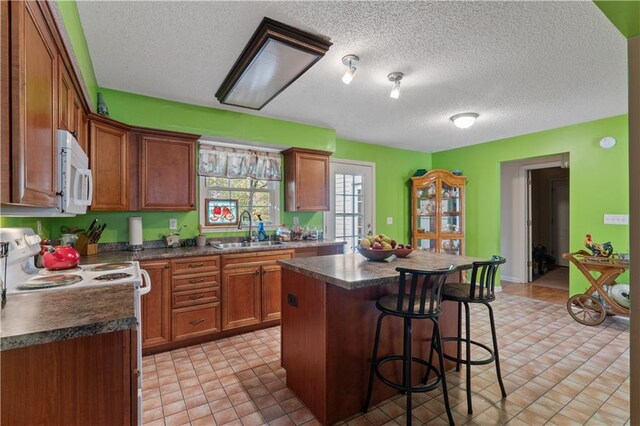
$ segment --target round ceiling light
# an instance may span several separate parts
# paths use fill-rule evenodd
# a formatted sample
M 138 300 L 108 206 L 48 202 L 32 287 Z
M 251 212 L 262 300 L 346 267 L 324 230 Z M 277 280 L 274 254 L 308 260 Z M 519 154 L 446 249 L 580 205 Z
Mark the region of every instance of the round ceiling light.
M 452 116 L 450 119 L 456 127 L 463 129 L 467 128 L 473 125 L 480 114 L 469 112 L 471 113 L 463 113 Z

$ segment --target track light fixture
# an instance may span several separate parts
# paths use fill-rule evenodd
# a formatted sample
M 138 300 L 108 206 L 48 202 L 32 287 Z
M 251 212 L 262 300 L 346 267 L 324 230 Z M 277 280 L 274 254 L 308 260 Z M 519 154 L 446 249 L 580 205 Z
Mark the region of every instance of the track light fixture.
M 390 93 L 390 97 L 394 99 L 398 99 L 400 94 L 400 82 L 402 79 L 404 75 L 402 72 L 393 72 L 388 75 L 388 79 L 389 81 L 394 83 L 394 84 Z
M 342 78 L 343 83 L 349 85 L 352 80 L 354 76 L 357 69 L 356 66 L 359 61 L 359 57 L 350 53 L 342 58 L 342 63 L 349 68 L 347 70 Z

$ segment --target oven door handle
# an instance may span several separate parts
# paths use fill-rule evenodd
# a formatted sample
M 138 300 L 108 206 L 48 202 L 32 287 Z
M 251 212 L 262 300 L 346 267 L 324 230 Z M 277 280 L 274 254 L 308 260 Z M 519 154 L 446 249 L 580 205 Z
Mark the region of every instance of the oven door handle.
M 150 292 L 151 290 L 151 280 L 149 275 L 147 271 L 143 269 L 140 269 L 141 275 L 143 276 L 143 280 L 142 280 L 144 284 L 140 289 L 140 295 L 144 295 Z

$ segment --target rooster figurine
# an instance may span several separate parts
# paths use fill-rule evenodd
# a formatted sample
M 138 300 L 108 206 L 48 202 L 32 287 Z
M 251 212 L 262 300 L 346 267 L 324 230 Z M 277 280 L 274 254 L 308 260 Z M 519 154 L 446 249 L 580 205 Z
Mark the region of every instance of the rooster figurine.
M 584 243 L 586 248 L 592 252 L 594 256 L 603 257 L 610 257 L 613 253 L 613 248 L 611 242 L 607 242 L 602 244 L 594 243 L 590 234 L 587 234 Z

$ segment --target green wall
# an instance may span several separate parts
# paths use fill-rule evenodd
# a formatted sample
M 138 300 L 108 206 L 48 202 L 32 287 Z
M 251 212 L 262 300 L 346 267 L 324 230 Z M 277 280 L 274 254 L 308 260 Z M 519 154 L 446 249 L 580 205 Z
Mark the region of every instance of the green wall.
M 627 39 L 640 35 L 640 1 L 636 0 L 627 0 L 623 1 L 611 0 L 600 0 L 594 2 L 597 6 Z
M 97 104 L 97 97 L 98 85 L 88 47 L 78 12 L 76 1 L 62 0 L 58 0 L 58 5 L 77 60 L 90 97 L 94 108 Z
M 462 169 L 467 177 L 466 222 L 466 253 L 471 256 L 487 257 L 500 253 L 500 162 L 570 152 L 570 247 L 573 251 L 583 248 L 584 234 L 591 233 L 596 242 L 612 241 L 616 251 L 629 252 L 629 226 L 603 225 L 604 213 L 629 214 L 628 149 L 628 118 L 624 115 L 511 138 L 432 154 L 433 168 Z M 588 287 L 588 283 L 573 266 L 570 278 L 570 290 L 573 295 Z M 608 151 L 599 147 L 599 140 L 605 136 L 614 136 L 617 140 L 617 145 Z

